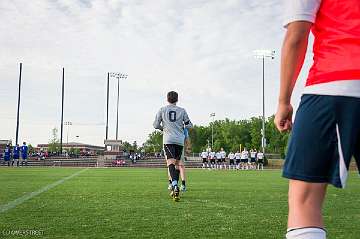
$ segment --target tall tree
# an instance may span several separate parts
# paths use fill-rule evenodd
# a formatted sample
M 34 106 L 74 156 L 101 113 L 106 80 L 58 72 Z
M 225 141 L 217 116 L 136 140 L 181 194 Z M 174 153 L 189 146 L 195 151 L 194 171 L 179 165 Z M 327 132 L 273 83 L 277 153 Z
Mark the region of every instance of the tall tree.
M 58 137 L 58 130 L 56 127 L 52 129 L 51 133 L 51 137 L 49 141 L 49 144 L 48 151 L 54 153 L 58 153 L 60 150 L 60 141 Z
M 193 129 L 189 132 L 191 143 L 191 151 L 194 153 L 199 153 L 204 150 L 209 146 L 211 146 L 212 130 L 212 125 L 214 129 L 214 150 L 219 151 L 222 147 L 227 152 L 235 152 L 240 150 L 240 144 L 242 148 L 246 147 L 248 149 L 260 149 L 261 145 L 261 141 L 262 117 L 254 117 L 248 120 L 239 120 L 239 121 L 227 119 L 214 121 L 208 126 L 203 126 L 195 125 Z M 289 133 L 283 134 L 278 132 L 273 122 L 275 116 L 272 116 L 267 119 L 265 126 L 267 143 L 266 152 L 271 153 L 278 153 L 284 156 L 286 150 Z M 159 152 L 162 148 L 162 133 L 158 131 L 154 131 L 149 137 L 143 146 L 147 152 Z
M 161 152 L 163 147 L 162 135 L 163 135 L 161 131 L 154 131 L 150 134 L 149 135 L 147 140 L 143 145 L 143 147 L 146 153 L 150 153 Z

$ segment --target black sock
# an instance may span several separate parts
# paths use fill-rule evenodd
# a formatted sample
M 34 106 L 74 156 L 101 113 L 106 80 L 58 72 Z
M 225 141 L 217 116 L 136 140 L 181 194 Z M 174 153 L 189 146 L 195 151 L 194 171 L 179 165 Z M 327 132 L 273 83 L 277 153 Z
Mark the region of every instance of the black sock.
M 173 183 L 172 182 L 169 178 L 169 184 Z
M 185 181 L 186 180 L 182 180 L 182 185 L 185 186 L 186 186 Z
M 171 181 L 175 181 L 176 180 L 177 182 L 176 177 L 175 175 L 176 173 L 175 165 L 174 164 L 170 164 L 168 167 L 171 179 L 173 180 Z
M 177 181 L 179 181 L 180 170 L 178 169 L 176 169 L 175 172 L 175 178 L 173 178 Z

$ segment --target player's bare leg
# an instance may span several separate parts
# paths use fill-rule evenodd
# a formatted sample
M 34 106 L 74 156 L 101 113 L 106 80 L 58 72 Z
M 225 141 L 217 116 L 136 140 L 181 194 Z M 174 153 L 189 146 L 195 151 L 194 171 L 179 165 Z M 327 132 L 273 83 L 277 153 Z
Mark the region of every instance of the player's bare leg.
M 179 162 L 178 168 L 180 171 L 180 176 L 182 181 L 181 184 L 181 191 L 184 192 L 186 191 L 186 181 L 185 166 L 183 161 L 181 159 Z
M 311 183 L 295 180 L 289 180 L 289 205 L 288 228 L 288 232 L 287 237 L 291 238 L 291 234 L 298 233 L 311 233 L 326 234 L 324 229 L 324 224 L 322 216 L 322 208 L 325 197 L 327 187 L 327 183 Z
M 169 181 L 168 190 L 172 190 L 172 181 L 169 170 L 167 170 L 168 178 Z

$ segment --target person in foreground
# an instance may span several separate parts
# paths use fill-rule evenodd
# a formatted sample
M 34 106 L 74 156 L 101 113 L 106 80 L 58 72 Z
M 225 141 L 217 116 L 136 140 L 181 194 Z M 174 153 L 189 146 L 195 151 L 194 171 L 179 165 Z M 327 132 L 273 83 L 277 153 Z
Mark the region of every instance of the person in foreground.
M 179 168 L 179 162 L 181 158 L 185 139 L 184 128 L 188 129 L 192 127 L 192 124 L 185 109 L 184 109 L 175 105 L 178 101 L 178 93 L 172 91 L 167 94 L 167 100 L 169 104 L 166 106 L 161 108 L 157 114 L 153 125 L 155 129 L 163 130 L 163 138 L 164 152 L 167 163 L 168 168 L 171 178 L 172 190 L 171 195 L 175 201 L 180 201 L 180 192 L 178 184 L 179 176 L 180 172 L 178 166 Z
M 288 230 L 285 238 L 292 239 L 326 239 L 326 233 L 322 216 L 322 208 L 328 183 L 344 189 L 351 159 L 354 155 L 359 168 L 360 164 L 360 19 L 360 0 L 337 1 L 331 0 L 286 0 L 287 11 L 285 26 L 287 30 L 282 49 L 281 66 L 281 80 L 278 110 L 275 119 L 276 127 L 281 131 L 293 130 L 283 171 L 283 176 L 289 179 L 289 201 Z M 305 58 L 308 44 L 308 37 L 311 30 L 314 36 L 313 55 L 313 64 L 308 75 L 303 95 L 293 125 L 292 120 L 293 109 L 290 102 L 292 92 Z

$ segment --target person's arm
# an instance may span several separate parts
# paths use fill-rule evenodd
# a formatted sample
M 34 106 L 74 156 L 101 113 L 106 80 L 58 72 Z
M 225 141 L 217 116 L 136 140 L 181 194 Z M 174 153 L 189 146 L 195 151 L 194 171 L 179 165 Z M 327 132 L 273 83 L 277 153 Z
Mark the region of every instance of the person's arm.
M 275 118 L 274 122 L 279 131 L 283 132 L 291 129 L 292 125 L 292 117 L 293 109 L 291 105 L 290 101 L 294 86 L 303 65 L 306 53 L 308 42 L 308 38 L 312 24 L 311 22 L 303 21 L 296 21 L 291 23 L 287 27 L 287 32 L 283 43 L 282 50 L 281 59 L 280 82 L 280 90 L 278 108 Z
M 193 125 L 189 118 L 189 117 L 186 111 L 184 113 L 184 124 L 185 128 L 189 129 L 193 127 Z
M 163 131 L 163 127 L 161 123 L 162 123 L 162 110 L 160 109 L 156 116 L 154 121 L 153 126 L 155 129 L 159 129 L 159 130 Z

